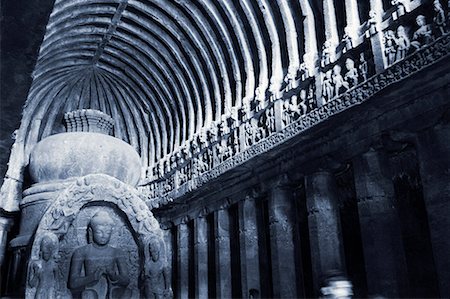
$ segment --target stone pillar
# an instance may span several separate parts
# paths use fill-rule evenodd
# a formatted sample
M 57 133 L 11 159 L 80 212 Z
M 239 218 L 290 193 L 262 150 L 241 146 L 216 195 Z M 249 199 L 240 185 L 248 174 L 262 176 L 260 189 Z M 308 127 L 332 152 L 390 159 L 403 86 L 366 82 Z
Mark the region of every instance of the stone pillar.
M 333 0 L 323 0 L 323 8 L 325 28 L 325 34 L 326 40 L 330 41 L 332 49 L 333 49 L 332 60 L 335 58 L 334 51 L 339 42 L 339 38 L 337 29 L 336 14 Z
M 322 171 L 311 174 L 305 177 L 309 230 L 310 239 L 311 257 L 313 272 L 313 280 L 314 290 L 318 291 L 324 275 L 330 271 L 339 271 L 345 274 L 345 262 L 343 248 L 342 235 L 335 178 L 331 172 L 326 171 Z
M 379 26 L 382 20 L 383 9 L 383 5 L 382 0 L 370 0 L 370 10 L 376 13 L 376 17 L 374 18 L 377 22 L 376 27 L 376 31 L 374 34 L 370 35 L 370 39 L 375 67 L 375 72 L 378 73 L 384 70 L 387 66 L 387 62 L 385 58 L 384 52 L 383 33 L 380 29 Z
M 8 218 L 2 217 L 0 215 L 0 268 L 3 264 L 4 258 L 7 245 L 6 243 L 7 241 L 7 236 L 8 232 L 10 229 L 12 224 L 12 220 Z
M 226 206 L 222 206 L 219 210 L 215 212 L 215 218 L 214 227 L 216 239 L 215 249 L 216 261 L 216 293 L 218 298 L 231 298 L 232 293 L 231 286 L 232 288 L 231 279 L 231 260 L 230 237 L 230 232 L 229 230 L 230 226 L 229 213 Z
M 177 282 L 178 290 L 175 295 L 179 299 L 187 299 L 189 296 L 189 229 L 187 223 L 187 219 L 183 219 L 183 220 L 177 227 L 177 262 L 178 268 L 177 275 L 178 273 Z
M 293 196 L 293 191 L 288 182 L 287 176 L 283 176 L 272 189 L 268 202 L 269 218 L 270 240 L 272 267 L 273 293 L 274 297 L 279 298 L 294 298 L 298 297 L 297 292 L 297 286 L 294 239 L 294 232 L 295 228 L 294 215 L 295 208 Z
M 441 124 L 418 135 L 416 140 L 420 174 L 423 187 L 424 199 L 428 217 L 428 221 L 435 265 L 437 273 L 440 293 L 440 298 L 450 298 L 450 240 L 449 236 L 450 228 L 450 144 L 450 124 L 441 125 Z
M 253 289 L 257 290 L 260 295 L 261 293 L 260 277 L 259 256 L 259 246 L 257 220 L 257 216 L 256 212 L 257 208 L 255 199 L 249 196 L 247 196 L 244 201 L 239 202 L 239 223 L 241 259 L 242 294 L 245 299 L 248 295 L 250 290 Z
M 194 278 L 195 282 L 195 298 L 208 298 L 208 226 L 207 222 L 206 215 L 201 214 L 198 218 L 194 220 L 194 270 L 195 274 Z
M 353 37 L 357 37 L 358 35 L 358 30 L 360 25 L 360 21 L 358 7 L 358 1 L 356 0 L 345 0 L 345 7 L 347 26 L 349 28 L 351 36 Z
M 388 297 L 402 297 L 402 290 L 406 290 L 406 284 L 407 271 L 399 219 L 394 204 L 395 195 L 387 158 L 384 153 L 372 149 L 357 158 L 353 162 L 354 168 L 355 186 L 358 202 L 358 207 L 367 278 L 369 295 L 376 294 Z

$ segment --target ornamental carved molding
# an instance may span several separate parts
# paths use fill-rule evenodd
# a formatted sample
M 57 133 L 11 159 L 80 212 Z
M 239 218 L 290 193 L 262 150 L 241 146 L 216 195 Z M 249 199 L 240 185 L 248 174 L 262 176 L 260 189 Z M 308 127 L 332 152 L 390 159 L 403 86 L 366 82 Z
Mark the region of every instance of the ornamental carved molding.
M 255 157 L 267 152 L 293 138 L 301 134 L 311 128 L 325 121 L 329 118 L 357 105 L 364 103 L 379 92 L 388 87 L 415 74 L 429 66 L 436 64 L 448 58 L 450 50 L 450 34 L 447 33 L 434 41 L 433 43 L 423 46 L 403 60 L 396 62 L 382 72 L 375 75 L 321 106 L 299 117 L 299 119 L 291 123 L 278 132 L 274 132 L 270 135 L 224 161 L 218 165 L 177 187 L 167 186 L 171 182 L 170 178 L 146 185 L 140 187 L 141 192 L 147 197 L 147 201 L 153 205 L 163 205 L 177 198 L 185 195 L 213 180 L 232 169 L 246 162 Z M 148 189 L 157 190 L 166 190 L 169 192 L 158 192 L 148 193 Z

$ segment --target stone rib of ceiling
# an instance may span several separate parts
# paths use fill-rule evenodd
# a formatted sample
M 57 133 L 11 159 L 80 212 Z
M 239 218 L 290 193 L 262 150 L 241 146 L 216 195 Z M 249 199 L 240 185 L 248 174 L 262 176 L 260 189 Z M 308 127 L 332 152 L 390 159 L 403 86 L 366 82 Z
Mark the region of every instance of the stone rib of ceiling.
M 308 1 L 288 0 L 134 0 L 124 1 L 102 0 L 57 0 L 50 18 L 33 77 L 33 82 L 27 102 L 20 131 L 26 144 L 25 157 L 34 143 L 58 130 L 64 112 L 85 108 L 98 109 L 112 116 L 115 121 L 115 136 L 128 142 L 138 150 L 145 166 L 149 166 L 180 146 L 203 129 L 220 120 L 222 115 L 230 112 L 233 107 L 240 107 L 244 98 L 251 99 L 255 93 L 255 89 L 276 91 L 280 89 L 287 73 L 297 71 L 303 54 L 308 51 L 314 54 L 317 50 L 315 38 L 313 16 L 304 18 L 313 12 Z M 303 34 L 303 27 L 310 31 Z

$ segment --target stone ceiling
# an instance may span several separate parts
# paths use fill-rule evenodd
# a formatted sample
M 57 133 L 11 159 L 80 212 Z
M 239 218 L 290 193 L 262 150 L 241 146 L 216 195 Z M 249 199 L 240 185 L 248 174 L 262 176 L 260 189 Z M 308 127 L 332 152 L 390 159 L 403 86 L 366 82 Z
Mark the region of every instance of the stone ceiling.
M 27 146 L 25 152 L 27 156 L 32 145 L 37 141 L 60 130 L 63 112 L 84 108 L 99 109 L 115 118 L 115 136 L 128 142 L 140 152 L 144 165 L 151 165 L 160 158 L 176 149 L 202 129 L 220 121 L 222 115 L 231 113 L 233 107 L 240 107 L 243 101 L 251 99 L 257 89 L 259 94 L 273 93 L 282 88 L 284 78 L 290 73 L 296 73 L 304 53 L 317 54 L 317 46 L 315 28 L 323 17 L 312 13 L 323 9 L 311 7 L 309 1 L 279 0 L 243 0 L 239 1 L 221 0 L 128 0 L 57 0 L 52 11 L 33 75 L 33 80 L 19 134 Z M 310 1 L 316 5 L 320 1 Z

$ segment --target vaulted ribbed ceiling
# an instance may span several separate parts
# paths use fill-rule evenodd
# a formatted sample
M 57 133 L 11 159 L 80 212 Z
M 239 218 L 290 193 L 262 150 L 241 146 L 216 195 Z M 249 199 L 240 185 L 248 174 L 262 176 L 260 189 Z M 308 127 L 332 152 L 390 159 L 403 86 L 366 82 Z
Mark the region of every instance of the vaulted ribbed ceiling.
M 84 108 L 98 109 L 112 116 L 115 121 L 115 136 L 128 142 L 140 152 L 144 165 L 151 165 L 160 158 L 176 149 L 204 127 L 209 127 L 234 107 L 240 107 L 243 100 L 253 98 L 256 88 L 262 91 L 276 91 L 280 89 L 288 72 L 297 72 L 304 52 L 315 55 L 317 46 L 315 28 L 323 16 L 312 13 L 322 9 L 314 9 L 307 0 L 123 0 L 57 0 L 50 18 L 35 70 L 21 129 L 27 135 L 25 144 L 31 144 L 57 131 L 64 112 Z M 310 1 L 314 5 L 321 1 Z M 37 124 L 31 120 L 40 120 Z

